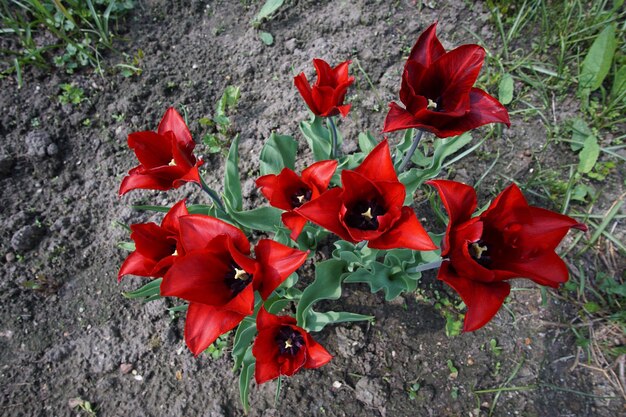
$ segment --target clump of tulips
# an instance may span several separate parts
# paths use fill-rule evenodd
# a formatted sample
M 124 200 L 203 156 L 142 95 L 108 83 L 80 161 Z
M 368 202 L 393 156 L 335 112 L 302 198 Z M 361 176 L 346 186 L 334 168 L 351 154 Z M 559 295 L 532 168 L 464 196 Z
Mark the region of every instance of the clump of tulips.
M 405 65 L 399 97 L 404 107 L 392 102 L 382 132 L 405 131 L 404 138 L 394 148 L 387 139 L 378 140 L 368 132 L 359 135 L 359 151 L 349 155 L 337 155 L 341 139 L 334 118 L 347 115 L 352 108 L 343 101 L 354 77 L 349 76 L 349 60 L 333 68 L 320 58 L 313 61 L 318 77 L 312 86 L 303 73 L 295 77 L 294 83 L 312 113 L 311 120 L 299 125 L 316 161 L 299 173 L 295 171 L 297 143 L 291 136 L 272 134 L 260 154 L 260 176 L 255 183 L 270 205 L 243 211 L 238 166 L 238 138 L 233 140 L 226 162 L 224 188 L 221 194 L 205 185 L 199 172 L 202 161 L 194 156 L 194 140 L 183 119 L 172 107 L 167 110 L 156 131 L 132 132 L 127 139 L 139 162 L 121 182 L 120 196 L 134 189 L 170 190 L 192 182 L 207 193 L 211 204 L 188 206 L 184 199 L 170 208 L 151 207 L 166 212 L 160 225 L 150 223 L 130 225 L 131 250 L 117 276 L 135 275 L 154 279 L 131 295 L 151 300 L 165 295 L 186 301 L 177 310 L 186 310 L 185 340 L 192 354 L 199 355 L 223 335 L 234 330 L 232 350 L 236 368 L 240 373 L 243 405 L 247 408 L 247 390 L 252 374 L 258 384 L 326 364 L 333 356 L 311 336 L 329 324 L 372 319 L 357 313 L 313 310 L 313 304 L 351 282 L 367 282 L 373 291 L 383 290 L 387 300 L 417 288 L 422 271 L 438 268 L 438 278 L 456 291 L 466 306 L 463 331 L 477 331 L 493 318 L 509 293 L 511 278 L 527 278 L 543 286 L 557 287 L 568 280 L 567 267 L 554 251 L 571 227 L 585 231 L 587 227 L 566 216 L 528 204 L 517 185 L 510 185 L 478 216 L 476 192 L 470 185 L 436 178 L 442 170 L 443 159 L 471 142 L 470 130 L 489 123 L 510 124 L 507 109 L 485 91 L 473 87 L 483 63 L 485 50 L 477 45 L 463 45 L 447 53 L 436 36 L 436 23 L 419 37 Z M 437 191 L 449 218 L 444 235 L 427 233 L 411 205 L 416 188 L 427 185 Z M 315 278 L 307 287 L 297 286 L 299 268 L 314 255 L 319 241 L 330 233 L 338 237 L 332 257 L 315 265 Z M 424 131 L 436 136 L 430 156 L 418 149 Z M 272 236 L 250 243 L 256 230 Z M 287 313 L 289 305 L 295 307 L 295 317 Z

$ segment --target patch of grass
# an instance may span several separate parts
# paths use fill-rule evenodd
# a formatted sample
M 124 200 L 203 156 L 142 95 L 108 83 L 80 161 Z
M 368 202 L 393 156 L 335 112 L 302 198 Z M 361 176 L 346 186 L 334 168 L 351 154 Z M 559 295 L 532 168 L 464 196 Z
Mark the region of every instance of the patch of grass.
M 81 67 L 91 66 L 101 72 L 100 61 L 100 51 L 104 48 L 112 49 L 114 36 L 112 24 L 116 23 L 134 7 L 135 0 L 0 0 L 0 21 L 2 25 L 0 37 L 7 39 L 10 46 L 6 49 L 0 49 L 2 64 L 0 71 L 0 77 L 15 73 L 19 87 L 22 82 L 21 76 L 23 68 L 31 65 L 47 70 L 52 63 L 70 73 Z

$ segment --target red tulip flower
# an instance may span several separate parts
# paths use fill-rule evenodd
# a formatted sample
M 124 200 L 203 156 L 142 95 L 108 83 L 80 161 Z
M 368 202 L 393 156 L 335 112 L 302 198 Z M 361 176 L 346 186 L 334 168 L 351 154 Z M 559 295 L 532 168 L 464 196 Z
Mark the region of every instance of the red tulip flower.
M 508 112 L 499 101 L 482 90 L 473 87 L 484 61 L 485 53 L 484 49 L 478 45 L 463 45 L 447 53 L 436 36 L 436 23 L 433 23 L 418 39 L 411 51 L 403 72 L 400 93 L 400 99 L 405 109 L 392 102 L 384 124 L 384 132 L 413 128 L 429 131 L 440 137 L 454 136 L 489 123 L 503 123 L 510 127 Z
M 184 121 L 178 112 L 173 108 L 169 108 L 163 117 L 156 132 L 146 131 L 131 133 L 128 137 L 128 146 L 134 150 L 140 165 L 130 170 L 120 186 L 119 194 L 122 195 L 133 189 L 167 190 L 180 187 L 186 182 L 194 182 L 200 184 L 198 168 L 204 161 L 197 160 L 193 154 L 195 144 L 189 131 Z
M 185 200 L 181 200 L 172 207 L 163 219 L 160 226 L 154 223 L 134 224 L 130 226 L 132 232 L 130 236 L 135 243 L 135 250 L 126 259 L 123 263 L 118 274 L 118 282 L 125 275 L 129 274 L 147 277 L 162 277 L 173 263 L 177 256 L 184 254 L 179 237 L 179 217 L 188 215 Z
M 296 209 L 298 214 L 338 235 L 343 239 L 353 243 L 366 240 L 370 248 L 382 249 L 403 248 L 425 251 L 437 249 L 431 239 L 419 222 L 413 210 L 407 206 L 403 206 L 406 193 L 404 185 L 399 182 L 390 155 L 388 141 L 384 140 L 372 150 L 359 167 L 354 170 L 342 170 L 342 187 L 330 189 L 314 200 Z
M 314 114 L 321 117 L 325 117 L 334 116 L 340 113 L 344 117 L 348 114 L 351 104 L 343 104 L 348 87 L 354 82 L 355 78 L 348 76 L 348 67 L 351 61 L 346 61 L 333 68 L 326 62 L 321 59 L 314 59 L 313 63 L 317 72 L 317 79 L 314 85 L 311 86 L 305 74 L 301 73 L 294 78 L 294 83 L 307 105 Z
M 478 205 L 474 188 L 458 182 L 443 180 L 435 180 L 427 182 L 436 188 L 449 215 L 449 221 L 442 245 L 442 255 L 444 259 L 437 278 L 448 284 L 460 295 L 467 307 L 463 331 L 474 331 L 485 325 L 496 313 L 510 292 L 510 285 L 505 281 L 512 278 L 528 278 L 538 284 L 556 288 L 568 280 L 568 270 L 563 260 L 555 253 L 555 249 L 571 228 L 587 231 L 586 226 L 567 216 L 529 205 L 516 185 L 512 184 L 496 197 L 487 210 L 477 217 L 470 217 Z
M 304 170 L 300 176 L 290 169 L 284 168 L 278 175 L 272 174 L 266 175 L 257 179 L 256 184 L 272 206 L 279 208 L 286 211 L 282 216 L 282 220 L 286 227 L 291 230 L 291 239 L 296 240 L 306 223 L 307 219 L 298 213 L 297 209 L 318 198 L 322 193 L 326 191 L 337 166 L 337 160 L 319 161 Z
M 235 227 L 218 219 L 203 215 L 190 215 L 180 218 L 180 229 L 181 243 L 186 255 L 179 258 L 170 268 L 163 279 L 160 289 L 163 296 L 175 296 L 189 301 L 185 329 L 185 341 L 194 355 L 198 355 L 210 345 L 221 335 L 237 326 L 245 316 L 252 314 L 254 305 L 254 291 L 258 290 L 264 300 L 289 276 L 306 261 L 307 253 L 283 245 L 268 239 L 261 239 L 255 248 L 255 258 L 250 256 L 250 244 L 243 232 Z
M 256 359 L 255 372 L 255 378 L 258 385 L 281 376 L 291 376 L 303 367 L 309 369 L 318 368 L 329 362 L 333 357 L 303 329 L 297 326 L 294 318 L 287 316 L 278 316 L 268 313 L 263 306 L 257 315 L 257 326 L 258 334 L 253 345 L 252 352 Z

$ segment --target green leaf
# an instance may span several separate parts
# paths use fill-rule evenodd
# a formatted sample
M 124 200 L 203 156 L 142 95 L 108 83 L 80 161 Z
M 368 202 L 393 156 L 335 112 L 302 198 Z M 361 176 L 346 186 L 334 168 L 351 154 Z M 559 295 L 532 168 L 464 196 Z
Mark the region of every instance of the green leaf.
M 295 159 L 297 151 L 297 142 L 291 136 L 285 135 L 279 135 L 273 132 L 264 145 L 261 151 L 260 158 L 260 171 L 261 175 L 273 174 L 277 174 L 281 172 L 283 168 L 288 168 L 294 170 L 295 166 Z
M 228 207 L 235 211 L 242 211 L 242 196 L 238 165 L 239 159 L 238 152 L 239 138 L 238 134 L 233 140 L 227 157 L 225 169 L 224 188 L 224 196 Z
M 262 31 L 261 30 L 258 34 L 258 35 L 260 39 L 265 45 L 270 46 L 274 43 L 274 39 L 272 34 L 268 32 Z
M 300 122 L 299 127 L 313 153 L 315 161 L 327 160 L 330 159 L 331 147 L 331 135 L 328 129 L 322 125 L 323 118 L 313 115 L 313 117 L 309 122 L 305 121 Z M 342 136 L 338 129 L 337 134 L 337 142 L 339 146 L 342 142 Z
M 592 130 L 584 120 L 580 118 L 576 118 L 572 120 L 572 141 L 570 144 L 572 151 L 577 151 L 583 148 L 583 144 L 588 137 L 593 134 Z
M 371 133 L 372 132 L 368 131 L 359 133 L 358 138 L 359 149 L 365 154 L 369 154 L 379 142 L 376 139 Z
M 230 205 L 227 205 L 227 210 L 232 219 L 241 225 L 247 228 L 262 231 L 273 232 L 282 225 L 281 214 L 281 210 L 276 208 L 267 206 L 253 209 L 248 211 L 237 211 L 230 209 Z
M 587 173 L 591 172 L 597 161 L 600 151 L 600 147 L 597 142 L 597 138 L 594 135 L 588 136 L 583 145 L 583 148 L 579 154 L 579 164 L 577 170 L 580 173 Z
M 136 247 L 135 246 L 135 242 L 119 242 L 117 246 L 121 249 L 131 252 L 135 251 Z
M 513 98 L 514 86 L 514 80 L 510 74 L 506 73 L 503 77 L 499 84 L 499 101 L 504 105 L 510 104 Z
M 251 380 L 254 374 L 255 364 L 255 358 L 252 353 L 252 346 L 250 346 L 245 352 L 242 365 L 241 370 L 239 381 L 240 398 L 245 413 L 247 414 L 249 407 L 248 397 L 250 380 Z
M 156 212 L 167 213 L 170 209 L 172 207 L 165 206 L 143 205 L 132 205 L 131 208 L 138 211 L 151 211 Z
M 141 298 L 148 299 L 152 297 L 156 296 L 160 297 L 160 285 L 163 278 L 158 278 L 150 281 L 150 282 L 136 290 L 130 292 L 126 292 L 122 293 L 125 298 L 132 299 Z
M 417 280 L 413 279 L 406 273 L 399 268 L 389 266 L 379 262 L 373 262 L 366 268 L 361 268 L 350 274 L 345 278 L 344 282 L 349 283 L 366 283 L 370 286 L 372 294 L 382 289 L 385 295 L 385 300 L 389 301 L 395 298 L 404 291 L 414 291 L 417 287 Z M 422 275 L 418 273 L 414 275 Z
M 317 332 L 322 330 L 326 325 L 339 323 L 372 320 L 376 317 L 372 316 L 348 312 L 337 312 L 333 311 L 323 312 L 316 312 L 311 310 L 307 318 L 307 329 L 312 332 Z
M 256 326 L 256 320 L 249 316 L 244 318 L 237 328 L 233 341 L 233 348 L 232 355 L 234 362 L 234 370 L 239 369 L 243 363 L 245 354 L 251 343 L 257 331 Z
M 263 20 L 268 18 L 280 8 L 283 4 L 285 0 L 267 0 L 259 12 L 254 19 L 253 22 L 259 23 Z
M 613 100 L 619 100 L 626 101 L 626 65 L 624 65 L 618 70 L 617 70 L 614 78 L 612 87 L 611 92 L 611 96 Z
M 615 32 L 616 30 L 614 23 L 605 27 L 603 31 L 599 34 L 591 46 L 581 66 L 579 82 L 579 92 L 586 89 L 587 90 L 593 91 L 599 88 L 610 70 L 616 46 Z
M 237 86 L 227 86 L 225 90 L 217 104 L 214 120 L 217 124 L 225 124 L 229 125 L 230 121 L 225 115 L 227 109 L 234 109 L 237 105 L 238 101 L 240 97 L 240 88 Z

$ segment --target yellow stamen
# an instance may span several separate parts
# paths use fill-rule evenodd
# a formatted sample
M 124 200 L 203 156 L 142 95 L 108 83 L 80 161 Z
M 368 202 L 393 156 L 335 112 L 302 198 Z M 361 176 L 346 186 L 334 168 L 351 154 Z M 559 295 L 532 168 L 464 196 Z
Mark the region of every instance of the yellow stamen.
M 285 349 L 287 349 L 293 347 L 292 343 L 293 343 L 291 338 L 289 338 L 289 339 L 285 341 Z
M 372 209 L 373 208 L 369 207 L 366 212 L 361 213 L 361 215 L 369 220 L 373 220 Z
M 249 277 L 247 277 L 247 273 L 245 270 L 241 269 L 235 268 L 235 272 L 234 279 L 241 280 L 245 280 Z
M 172 159 L 169 163 L 168 165 L 171 166 L 175 166 L 177 165 L 174 159 Z
M 436 102 L 430 99 L 428 99 L 427 109 L 432 110 L 437 109 L 437 107 L 438 107 Z
M 470 247 L 471 251 L 472 249 L 473 254 L 476 259 L 481 259 L 483 252 L 485 252 L 488 250 L 487 246 L 481 246 L 477 243 L 473 243 Z
M 171 256 L 178 256 L 178 254 L 177 250 L 174 250 L 174 251 Z

